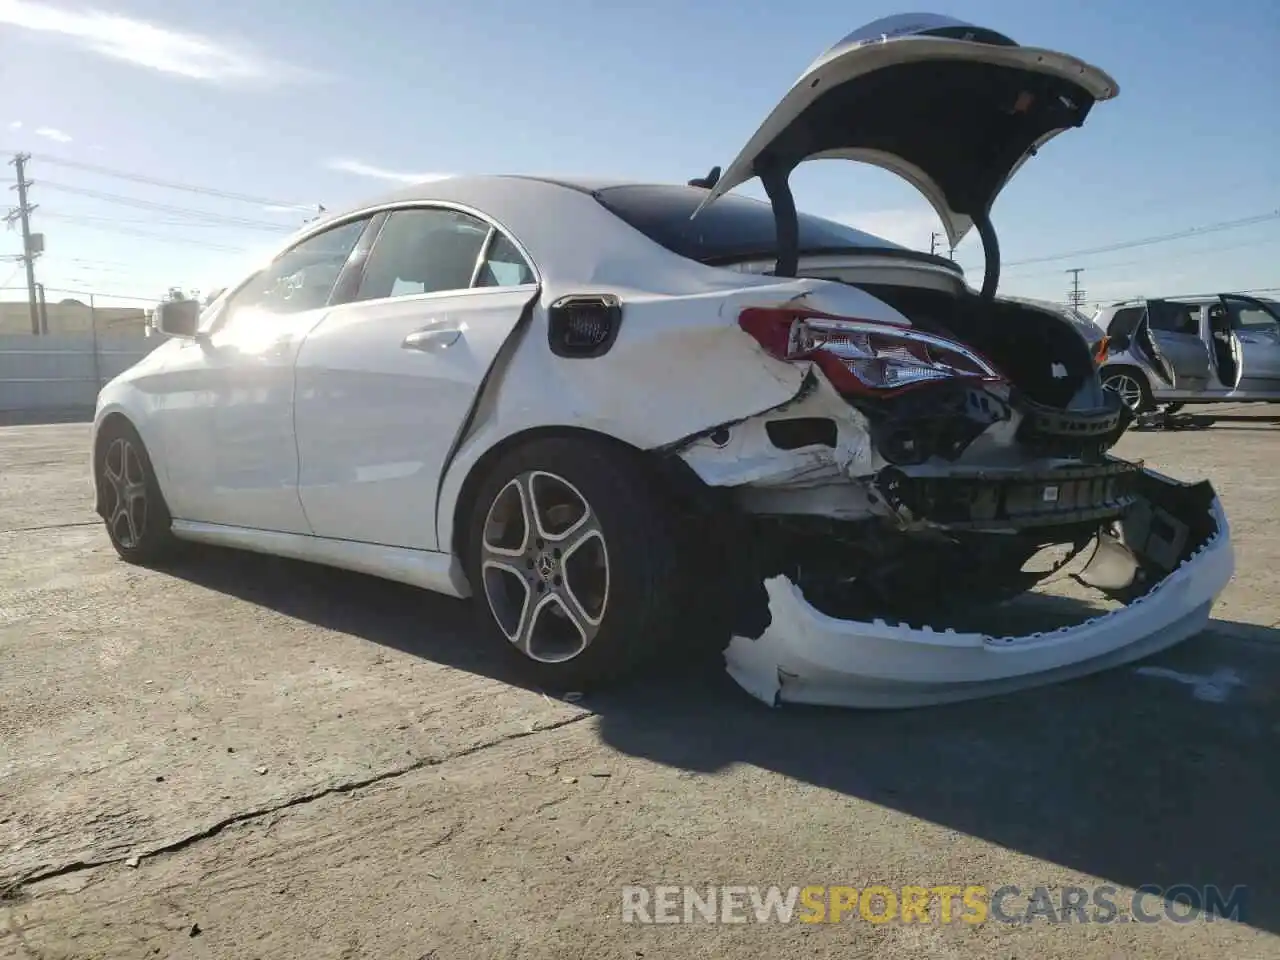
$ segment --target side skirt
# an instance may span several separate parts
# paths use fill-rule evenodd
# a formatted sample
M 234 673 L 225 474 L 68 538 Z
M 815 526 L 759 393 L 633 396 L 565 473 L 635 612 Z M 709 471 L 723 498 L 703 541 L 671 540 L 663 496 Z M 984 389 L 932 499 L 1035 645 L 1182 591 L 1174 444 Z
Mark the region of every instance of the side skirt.
M 225 525 L 175 519 L 172 524 L 173 534 L 181 540 L 205 543 L 315 563 L 375 576 L 460 598 L 470 597 L 471 592 L 460 562 L 452 554 Z

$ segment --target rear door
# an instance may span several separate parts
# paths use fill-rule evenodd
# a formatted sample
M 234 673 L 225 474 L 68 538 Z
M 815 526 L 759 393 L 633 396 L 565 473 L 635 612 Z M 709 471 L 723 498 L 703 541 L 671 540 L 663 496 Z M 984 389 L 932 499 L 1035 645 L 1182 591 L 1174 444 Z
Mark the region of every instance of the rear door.
M 1209 349 L 1202 332 L 1202 305 L 1165 300 L 1149 300 L 1148 305 L 1147 326 L 1160 354 L 1173 370 L 1176 389 L 1180 392 L 1199 392 L 1205 390 L 1209 384 L 1211 373 L 1211 362 Z
M 1242 371 L 1239 389 L 1246 392 L 1280 393 L 1280 318 L 1274 308 L 1257 299 L 1238 295 L 1224 295 L 1221 299 L 1227 308 L 1232 330 L 1240 345 Z
M 295 415 L 299 463 L 298 493 L 310 524 L 317 536 L 417 549 L 436 549 L 436 496 L 444 462 L 496 355 L 538 293 L 535 273 L 526 255 L 502 229 L 472 214 L 440 206 L 422 206 L 393 210 L 382 225 L 344 303 L 335 305 L 307 338 L 298 355 Z

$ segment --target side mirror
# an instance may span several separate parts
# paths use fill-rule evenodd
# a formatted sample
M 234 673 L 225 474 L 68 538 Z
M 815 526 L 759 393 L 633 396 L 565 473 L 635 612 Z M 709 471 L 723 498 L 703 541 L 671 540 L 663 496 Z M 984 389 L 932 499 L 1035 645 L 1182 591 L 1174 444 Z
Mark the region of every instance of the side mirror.
M 153 325 L 162 335 L 193 340 L 197 335 L 201 310 L 199 302 L 194 300 L 163 301 L 155 310 Z

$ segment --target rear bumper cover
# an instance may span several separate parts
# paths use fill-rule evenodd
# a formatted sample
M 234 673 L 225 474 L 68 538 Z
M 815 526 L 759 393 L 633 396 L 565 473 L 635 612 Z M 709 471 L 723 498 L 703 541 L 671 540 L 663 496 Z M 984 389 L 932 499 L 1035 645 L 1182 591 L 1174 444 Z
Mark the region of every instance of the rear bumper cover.
M 1141 597 L 1119 609 L 1070 627 L 1018 636 L 997 636 L 874 622 L 848 621 L 830 617 L 811 606 L 793 583 L 782 575 L 766 580 L 771 623 L 758 638 L 733 637 L 725 652 L 727 672 L 749 693 L 773 707 L 783 702 L 866 708 L 912 707 L 974 699 L 1076 678 L 1145 657 L 1183 641 L 1206 627 L 1212 605 L 1235 571 L 1227 518 L 1216 495 L 1209 505 L 1209 517 L 1184 517 L 1189 525 L 1212 531 L 1170 572 Z M 1175 488 L 1183 485 L 1145 470 L 1149 480 Z

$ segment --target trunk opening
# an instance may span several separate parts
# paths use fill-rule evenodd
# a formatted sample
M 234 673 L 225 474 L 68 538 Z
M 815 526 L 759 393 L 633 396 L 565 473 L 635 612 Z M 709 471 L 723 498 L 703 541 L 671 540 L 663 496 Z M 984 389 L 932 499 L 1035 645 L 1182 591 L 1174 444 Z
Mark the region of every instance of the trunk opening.
M 938 290 L 860 283 L 856 285 L 899 310 L 921 329 L 952 337 L 983 353 L 1026 397 L 1039 404 L 1061 410 L 1084 406 L 1100 406 L 1105 402 L 1100 389 L 1092 390 L 1097 378 L 1093 357 L 1085 340 L 1063 320 L 1024 304 L 985 300 L 969 293 L 958 299 Z

